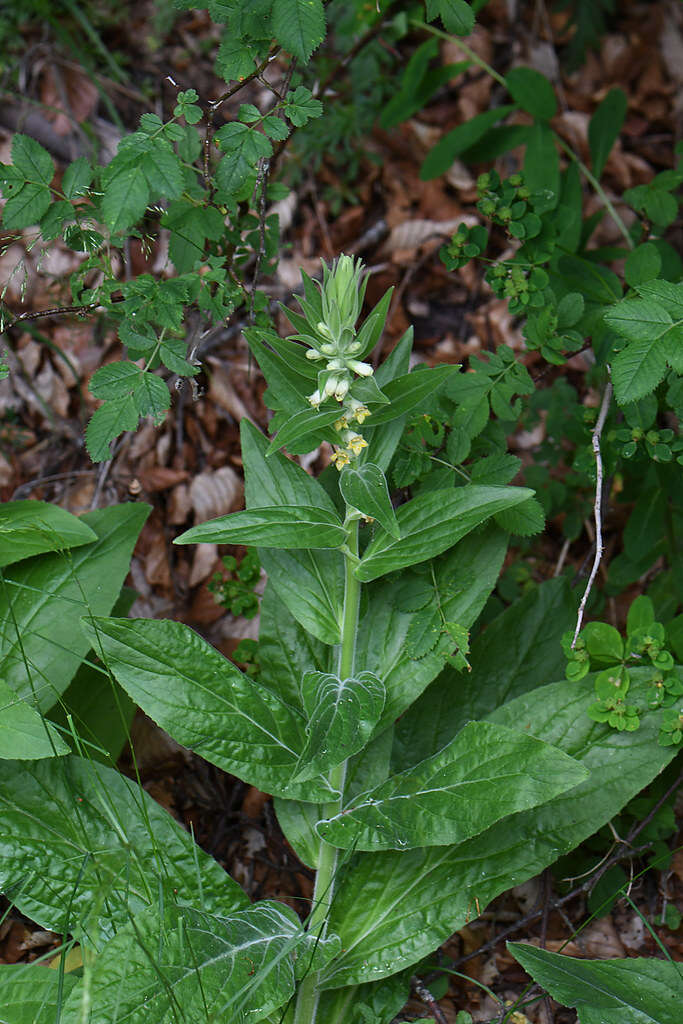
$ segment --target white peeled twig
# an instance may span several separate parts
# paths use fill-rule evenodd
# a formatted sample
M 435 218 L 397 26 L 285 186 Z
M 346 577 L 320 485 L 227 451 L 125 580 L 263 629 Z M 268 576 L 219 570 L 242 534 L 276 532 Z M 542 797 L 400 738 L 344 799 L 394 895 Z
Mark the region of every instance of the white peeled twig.
M 595 553 L 591 570 L 578 610 L 576 625 L 570 649 L 574 649 L 583 621 L 586 604 L 599 568 L 603 553 L 602 524 L 603 467 L 600 442 L 602 432 L 610 405 L 613 388 L 611 378 L 607 383 L 596 423 L 592 433 L 591 443 L 596 462 L 596 484 L 594 510 L 595 532 Z

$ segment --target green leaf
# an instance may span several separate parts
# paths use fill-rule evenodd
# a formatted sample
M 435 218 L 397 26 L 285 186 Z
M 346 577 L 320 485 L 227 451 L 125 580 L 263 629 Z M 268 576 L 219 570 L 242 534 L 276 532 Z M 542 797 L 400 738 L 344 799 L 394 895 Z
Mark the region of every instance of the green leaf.
M 394 288 L 390 286 L 365 320 L 356 338 L 356 342 L 361 346 L 358 352 L 357 359 L 362 360 L 373 351 L 379 340 L 386 323 L 389 307 L 394 290 Z
M 257 130 L 239 122 L 232 122 L 225 125 L 216 132 L 215 139 L 226 156 L 220 161 L 216 170 L 216 181 L 220 188 L 231 194 L 237 193 L 250 176 L 255 173 L 259 159 L 269 157 L 272 153 L 272 146 L 268 138 Z
M 650 340 L 643 340 L 633 342 L 612 358 L 612 377 L 617 403 L 621 405 L 639 400 L 654 390 L 666 374 L 666 356 L 662 346 Z
M 50 186 L 55 173 L 55 167 L 52 159 L 47 151 L 34 139 L 27 135 L 17 133 L 13 136 L 11 153 L 13 164 L 17 170 L 21 172 L 29 183 L 40 184 L 44 186 Z
M 120 398 L 131 394 L 142 372 L 136 364 L 130 361 L 120 361 L 102 366 L 92 376 L 89 387 L 93 397 L 104 400 Z
M 71 200 L 86 195 L 93 177 L 93 169 L 88 160 L 84 157 L 79 157 L 66 168 L 62 180 L 62 190 L 67 199 Z
M 161 220 L 162 225 L 170 230 L 169 254 L 179 273 L 184 273 L 192 270 L 197 260 L 202 259 L 207 239 L 218 240 L 225 231 L 224 216 L 212 206 L 200 207 L 181 199 L 170 203 Z
M 587 623 L 581 632 L 582 637 L 591 656 L 598 665 L 620 663 L 624 654 L 622 637 L 615 628 L 606 623 L 596 621 Z
M 253 51 L 243 40 L 235 38 L 233 31 L 227 30 L 223 34 L 216 58 L 215 65 L 216 73 L 227 82 L 242 80 L 248 76 L 255 68 L 255 55 Z
M 6 503 L 0 506 L 0 568 L 38 554 L 74 548 L 97 539 L 96 534 L 85 522 L 56 505 L 36 500 L 23 500 Z
M 259 556 L 270 582 L 295 619 L 316 638 L 328 644 L 338 644 L 343 606 L 344 580 L 343 558 L 339 552 L 326 550 L 290 552 L 273 549 L 259 549 Z M 305 504 L 335 512 L 334 505 L 322 486 L 302 469 L 279 453 L 266 457 L 269 442 L 246 418 L 241 425 L 242 456 L 244 461 L 246 505 L 249 509 L 281 504 L 288 505 Z
M 530 497 L 513 508 L 506 509 L 496 514 L 496 521 L 500 527 L 517 536 L 527 537 L 543 532 L 545 525 L 545 516 L 543 508 L 535 497 Z
M 448 32 L 463 36 L 469 35 L 474 30 L 475 18 L 474 12 L 467 0 L 426 0 L 426 15 L 428 21 L 434 21 L 438 16 L 442 19 L 444 26 Z
M 680 966 L 670 960 L 643 958 L 600 960 L 587 960 L 570 957 L 516 942 L 507 942 L 507 948 L 532 978 L 548 991 L 555 1001 L 578 1010 L 581 1024 L 659 1024 L 676 1024 L 680 1019 L 681 1000 L 683 996 L 683 972 Z
M 529 67 L 520 66 L 512 69 L 505 78 L 505 84 L 508 91 L 517 105 L 535 118 L 547 120 L 555 116 L 557 109 L 557 103 L 554 90 L 550 82 L 545 75 Z
M 287 94 L 285 99 L 284 112 L 287 117 L 295 127 L 303 127 L 309 120 L 319 118 L 323 112 L 323 106 L 320 100 L 313 98 L 312 93 L 304 86 L 300 85 L 292 92 Z
M 472 670 L 466 674 L 448 667 L 413 706 L 409 715 L 402 717 L 396 728 L 393 763 L 395 769 L 401 770 L 439 750 L 470 720 L 478 720 L 512 699 L 563 675 L 566 661 L 560 643 L 563 633 L 574 624 L 576 616 L 576 602 L 565 579 L 547 581 L 523 596 L 493 620 L 475 640 L 468 658 Z M 457 688 L 457 702 L 452 696 Z M 476 573 L 477 561 L 471 564 Z
M 4 584 L 0 581 L 0 675 L 22 699 L 36 699 L 39 709 L 46 712 L 65 690 L 89 647 L 79 628 L 80 617 L 89 614 L 108 614 L 117 598 L 130 566 L 132 550 L 150 509 L 144 504 L 129 503 L 88 513 L 80 520 L 95 531 L 97 540 L 61 554 L 47 554 L 23 561 L 3 572 Z
M 441 176 L 450 168 L 456 158 L 482 138 L 492 126 L 505 117 L 515 109 L 514 105 L 503 105 L 477 115 L 448 132 L 428 153 L 420 169 L 420 179 L 426 181 Z
M 324 509 L 301 505 L 282 505 L 269 508 L 265 507 L 229 514 L 191 528 L 173 542 L 178 544 L 199 543 L 239 544 L 287 549 L 306 549 L 337 548 L 347 541 L 347 533 L 337 515 Z
M 170 395 L 168 387 L 164 381 L 153 373 L 145 371 L 140 374 L 133 392 L 133 397 L 138 413 L 142 417 L 150 416 L 156 426 L 163 421 L 165 414 L 170 406 Z
M 535 121 L 529 130 L 529 140 L 527 144 L 523 168 L 525 183 L 533 193 L 546 193 L 543 206 L 545 210 L 554 209 L 558 202 L 560 187 L 559 157 L 554 133 L 546 121 Z
M 76 936 L 90 948 L 98 948 L 135 913 L 164 897 L 222 913 L 244 908 L 248 901 L 241 889 L 166 811 L 135 784 L 116 771 L 71 755 L 57 760 L 30 763 L 0 762 L 0 805 L 3 823 L 3 856 L 0 862 L 0 885 L 5 895 L 24 913 L 45 928 Z
M 0 759 L 30 760 L 63 755 L 69 753 L 69 748 L 53 725 L 44 720 L 36 710 L 18 697 L 15 692 L 0 679 Z
M 258 659 L 260 667 L 259 679 L 263 684 L 276 693 L 287 703 L 298 710 L 303 710 L 300 688 L 300 682 L 305 672 L 315 669 L 327 672 L 329 649 L 305 630 L 290 613 L 269 579 L 261 603 L 258 648 Z
M 267 452 L 269 456 L 276 452 L 283 447 L 287 447 L 295 454 L 301 454 L 309 451 L 320 443 L 319 433 L 326 427 L 330 426 L 339 419 L 341 412 L 339 405 L 331 409 L 318 410 L 309 407 L 291 416 L 270 443 Z
M 301 686 L 304 705 L 308 720 L 306 727 L 308 738 L 299 758 L 294 781 L 303 781 L 325 773 L 362 749 L 369 741 L 383 711 L 386 697 L 385 685 L 371 672 L 359 672 L 356 676 L 343 680 L 329 673 L 309 672 L 304 675 Z
M 612 88 L 601 102 L 591 118 L 588 129 L 588 138 L 593 172 L 596 178 L 600 178 L 612 148 L 621 130 L 627 110 L 627 97 L 621 88 Z
M 127 159 L 117 164 L 118 154 L 105 170 L 102 183 L 103 193 L 100 205 L 103 220 L 113 234 L 127 230 L 143 216 L 150 198 L 149 185 L 140 162 L 132 163 Z
M 581 765 L 558 749 L 522 733 L 486 722 L 469 722 L 450 743 L 434 756 L 395 776 L 346 806 L 341 813 L 318 824 L 318 832 L 325 841 L 341 848 L 373 851 L 459 843 L 480 833 L 502 818 L 545 802 L 583 782 L 589 773 Z
M 279 44 L 290 53 L 304 63 L 308 63 L 312 53 L 325 38 L 325 16 L 322 0 L 274 0 L 272 10 L 272 31 Z
M 661 255 L 653 242 L 645 242 L 638 246 L 627 255 L 624 265 L 624 275 L 628 284 L 634 287 L 657 278 L 661 271 Z
M 58 1004 L 69 996 L 71 989 L 77 984 L 77 977 L 71 973 L 60 974 L 59 970 L 50 970 L 45 968 L 44 964 L 24 964 L 0 965 L 0 989 L 3 994 L 2 1020 L 15 1024 L 53 1024 L 57 1018 Z
M 354 573 L 359 580 L 368 581 L 390 572 L 434 557 L 451 547 L 464 536 L 496 513 L 525 501 L 533 493 L 525 488 L 491 487 L 468 485 L 454 490 L 441 490 L 420 495 L 397 509 L 397 518 L 401 536 L 398 541 L 382 530 L 369 545 Z
M 507 703 L 491 716 L 494 721 L 512 728 L 521 727 L 580 761 L 592 773 L 580 786 L 542 806 L 503 819 L 484 833 L 457 846 L 357 855 L 345 868 L 344 885 L 336 892 L 327 925 L 342 938 L 343 951 L 327 971 L 322 984 L 326 988 L 362 983 L 370 975 L 379 979 L 415 963 L 435 949 L 476 913 L 475 897 L 482 909 L 501 892 L 534 876 L 598 830 L 663 769 L 675 755 L 674 749 L 657 747 L 657 716 L 644 716 L 639 731 L 627 735 L 591 721 L 584 712 L 593 699 L 593 677 L 588 677 L 568 686 L 564 679 Z M 643 700 L 648 690 L 648 670 L 632 670 L 632 676 L 638 678 Z
M 2 225 L 5 230 L 17 230 L 37 224 L 49 208 L 51 199 L 49 189 L 44 185 L 28 182 L 8 198 L 2 210 Z
M 108 400 L 100 408 L 95 411 L 88 424 L 85 437 L 87 450 L 93 462 L 99 462 L 107 460 L 111 456 L 110 447 L 111 442 L 125 431 L 136 429 L 139 421 L 139 414 L 133 396 L 129 395 L 125 397 Z
M 233 664 L 184 624 L 167 620 L 97 618 L 82 624 L 96 651 L 124 689 L 148 716 L 180 743 L 216 765 L 267 792 L 295 798 L 301 795 L 311 799 L 330 799 L 330 789 L 325 781 L 309 782 L 303 787 L 289 784 L 304 741 L 304 721 L 302 716 L 266 687 L 240 672 Z
M 161 920 L 158 908 L 147 908 L 120 931 L 94 963 L 88 976 L 88 1000 L 101 1024 L 116 1024 L 124 1019 L 132 1024 L 158 1024 L 175 1019 L 178 1007 L 186 1013 L 196 1007 L 192 1020 L 230 1020 L 238 1024 L 261 1020 L 293 997 L 297 979 L 313 960 L 317 968 L 323 965 L 340 945 L 335 937 L 326 938 L 316 945 L 316 937 L 305 932 L 293 911 L 280 903 L 265 901 L 227 916 L 219 916 L 188 907 L 167 907 Z M 84 994 L 80 984 L 72 992 L 63 1015 L 64 1024 L 80 1024 Z
M 397 377 L 382 385 L 382 391 L 391 404 L 382 406 L 373 412 L 367 422 L 372 427 L 388 422 L 416 408 L 439 390 L 455 374 L 459 373 L 460 365 L 441 365 L 433 368 L 417 370 Z
M 361 616 L 357 639 L 356 665 L 374 672 L 386 683 L 387 701 L 381 723 L 385 728 L 393 723 L 420 695 L 443 667 L 445 657 L 431 652 L 417 662 L 410 657 L 406 641 L 416 614 L 400 610 L 400 597 L 406 586 L 418 590 L 426 579 L 434 592 L 434 584 L 429 569 L 426 576 L 405 573 L 400 580 L 392 582 L 381 580 L 369 587 L 369 598 L 372 615 Z M 496 583 L 505 556 L 507 536 L 493 523 L 460 541 L 447 555 L 433 563 L 435 579 L 444 618 L 468 628 L 474 623 Z M 445 745 L 454 734 L 452 730 L 438 747 Z M 451 705 L 457 708 L 457 702 L 453 702 L 451 688 Z M 413 757 L 407 764 L 416 763 Z
M 391 501 L 385 476 L 377 466 L 371 463 L 366 463 L 358 467 L 345 467 L 339 478 L 339 488 L 344 500 L 366 516 L 376 520 L 389 535 L 397 539 L 400 535 L 399 527 Z

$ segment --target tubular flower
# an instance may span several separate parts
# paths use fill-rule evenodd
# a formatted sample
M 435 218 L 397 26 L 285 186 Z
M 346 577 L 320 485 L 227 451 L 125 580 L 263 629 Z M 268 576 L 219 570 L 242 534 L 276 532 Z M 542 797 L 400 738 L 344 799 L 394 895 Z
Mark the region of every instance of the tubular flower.
M 346 449 L 354 456 L 358 456 L 364 448 L 368 447 L 368 442 L 360 435 L 356 434 L 352 434 L 346 438 Z
M 331 457 L 331 462 L 335 465 L 338 470 L 340 470 L 351 462 L 348 452 L 342 449 L 336 449 Z

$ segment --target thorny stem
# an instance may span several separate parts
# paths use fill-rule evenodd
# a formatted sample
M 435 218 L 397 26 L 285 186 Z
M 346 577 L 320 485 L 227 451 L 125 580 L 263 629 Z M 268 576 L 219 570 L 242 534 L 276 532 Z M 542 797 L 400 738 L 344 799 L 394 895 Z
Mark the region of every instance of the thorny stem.
M 360 603 L 361 585 L 354 573 L 354 568 L 358 561 L 358 520 L 354 519 L 349 525 L 348 548 L 349 553 L 345 557 L 345 581 L 343 613 L 338 665 L 338 677 L 343 680 L 350 677 L 354 671 L 357 629 Z M 321 841 L 311 913 L 307 926 L 308 930 L 323 938 L 334 894 L 338 857 L 338 849 Z M 315 1024 L 319 997 L 317 972 L 311 972 L 302 981 L 298 993 L 294 1020 L 294 1024 Z M 323 805 L 323 817 L 328 818 L 338 815 L 343 805 L 343 794 L 347 764 L 344 762 L 330 771 L 328 780 L 332 788 L 340 793 L 339 799 Z
M 571 645 L 573 651 L 582 625 L 586 604 L 599 568 L 603 553 L 602 522 L 603 467 L 600 443 L 601 436 L 609 408 L 613 389 L 612 382 L 608 380 L 603 397 L 597 421 L 593 430 L 591 441 L 596 463 L 596 484 L 594 510 L 595 532 L 595 551 L 593 563 L 586 587 L 579 606 L 576 625 Z

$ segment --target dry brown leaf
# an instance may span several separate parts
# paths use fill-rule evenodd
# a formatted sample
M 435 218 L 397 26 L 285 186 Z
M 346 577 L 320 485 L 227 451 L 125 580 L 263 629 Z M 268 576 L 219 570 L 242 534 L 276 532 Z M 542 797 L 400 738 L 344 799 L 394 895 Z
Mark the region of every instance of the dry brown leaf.
M 235 509 L 242 497 L 243 489 L 242 482 L 236 473 L 228 465 L 214 471 L 205 471 L 194 478 L 190 486 L 190 498 L 195 514 L 195 523 L 201 523 L 218 516 L 224 515 Z

